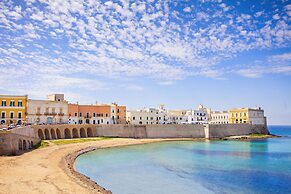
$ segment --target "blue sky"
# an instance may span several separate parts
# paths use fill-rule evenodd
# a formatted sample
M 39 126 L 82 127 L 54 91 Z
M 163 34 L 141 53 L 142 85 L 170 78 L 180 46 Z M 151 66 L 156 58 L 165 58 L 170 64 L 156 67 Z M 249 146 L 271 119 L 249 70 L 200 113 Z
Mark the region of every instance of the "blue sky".
M 117 102 L 131 109 L 165 104 L 169 109 L 194 108 L 200 103 L 215 110 L 221 110 L 237 107 L 247 107 L 262 106 L 268 118 L 269 124 L 291 124 L 291 51 L 290 46 L 291 34 L 290 27 L 291 5 L 287 0 L 268 1 L 198 0 L 187 1 L 147 0 L 136 1 L 54 0 L 47 1 L 43 0 L 11 1 L 5 0 L 0 2 L 0 94 L 27 94 L 32 98 L 43 99 L 48 93 L 64 93 L 70 102 L 91 103 L 106 103 Z

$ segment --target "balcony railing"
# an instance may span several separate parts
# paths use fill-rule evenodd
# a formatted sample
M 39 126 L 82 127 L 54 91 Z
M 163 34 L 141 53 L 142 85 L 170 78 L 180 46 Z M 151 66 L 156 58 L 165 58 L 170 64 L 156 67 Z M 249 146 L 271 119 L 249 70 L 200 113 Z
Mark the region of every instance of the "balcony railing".
M 64 113 L 58 113 L 59 116 L 64 116 Z
M 54 116 L 58 114 L 57 113 L 53 113 L 45 112 L 44 115 L 50 115 Z

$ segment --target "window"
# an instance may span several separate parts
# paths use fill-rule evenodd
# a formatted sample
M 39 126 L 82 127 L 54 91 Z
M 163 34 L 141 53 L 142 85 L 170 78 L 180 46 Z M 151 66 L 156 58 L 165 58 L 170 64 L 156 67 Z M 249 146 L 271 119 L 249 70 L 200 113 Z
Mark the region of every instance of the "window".
M 106 117 L 108 117 L 108 113 L 106 113 Z
M 149 120 L 149 117 L 147 117 L 147 120 Z
M 18 101 L 18 107 L 22 107 L 23 106 L 22 101 Z
M 75 112 L 75 116 L 76 118 L 78 114 L 76 113 L 78 112 Z
M 140 120 L 142 120 L 142 117 L 140 117 Z
M 52 113 L 55 114 L 55 108 L 52 108 Z
M 39 107 L 37 107 L 37 114 L 41 114 L 40 113 L 41 108 Z
M 87 111 L 86 116 L 88 119 L 89 117 L 89 113 Z
M 6 106 L 6 101 L 4 100 L 2 100 L 2 106 Z
M 139 124 L 142 124 L 142 121 L 140 121 Z
M 60 108 L 60 114 L 64 113 L 63 112 L 63 108 Z
M 49 108 L 46 108 L 46 112 L 48 115 L 49 111 Z
M 80 111 L 79 116 L 80 117 L 82 117 L 82 113 Z
M 96 113 L 93 113 L 93 117 L 97 116 L 96 115 Z
M 135 117 L 131 118 L 134 120 L 135 120 Z
M 118 114 L 117 119 L 119 119 L 120 118 Z
M 112 113 L 114 113 L 114 109 L 112 109 Z
M 13 107 L 15 106 L 15 102 L 14 101 L 10 101 L 10 106 Z
M 120 112 L 118 108 L 117 111 L 118 114 Z
M 10 118 L 13 118 L 14 117 L 14 113 L 12 112 L 10 112 Z
M 5 118 L 6 117 L 5 112 L 2 112 L 1 114 L 1 118 Z
M 22 113 L 20 111 L 18 114 L 18 118 L 21 119 L 22 117 Z

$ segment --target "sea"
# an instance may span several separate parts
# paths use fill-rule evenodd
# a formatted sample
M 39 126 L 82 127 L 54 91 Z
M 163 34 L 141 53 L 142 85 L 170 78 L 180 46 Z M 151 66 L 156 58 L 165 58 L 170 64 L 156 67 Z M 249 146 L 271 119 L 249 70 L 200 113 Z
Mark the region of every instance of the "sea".
M 89 177 L 103 187 L 112 191 L 113 194 L 181 194 L 228 193 L 252 193 L 256 194 L 277 193 L 291 193 L 291 126 L 268 126 L 269 129 L 272 134 L 283 136 L 280 138 L 275 138 L 241 141 L 234 140 L 188 141 L 184 141 L 166 142 L 102 149 L 86 153 L 77 158 L 75 165 L 77 171 Z

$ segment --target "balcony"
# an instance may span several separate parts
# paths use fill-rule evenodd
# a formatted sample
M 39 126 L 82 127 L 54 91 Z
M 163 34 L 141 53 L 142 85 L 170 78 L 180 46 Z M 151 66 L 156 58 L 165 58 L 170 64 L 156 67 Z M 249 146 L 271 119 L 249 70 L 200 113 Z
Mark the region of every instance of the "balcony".
M 83 118 L 91 118 L 91 116 L 86 116 Z
M 59 116 L 64 116 L 64 113 L 58 113 Z
M 44 115 L 56 116 L 57 114 L 58 113 L 53 113 L 45 112 Z

